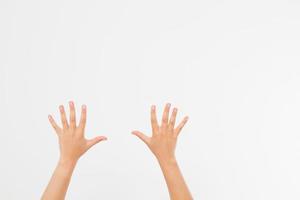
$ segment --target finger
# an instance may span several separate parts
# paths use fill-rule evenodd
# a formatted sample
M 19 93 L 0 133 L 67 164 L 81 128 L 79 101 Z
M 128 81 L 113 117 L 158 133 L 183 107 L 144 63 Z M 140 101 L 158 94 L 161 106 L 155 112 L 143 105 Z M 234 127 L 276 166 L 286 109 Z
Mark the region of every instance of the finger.
M 101 141 L 104 141 L 108 139 L 104 136 L 99 136 L 97 137 L 96 137 L 87 141 L 88 150 L 90 148 Z
M 48 115 L 48 118 L 50 123 L 56 132 L 58 135 L 60 131 L 60 128 L 55 121 L 51 115 Z
M 76 128 L 76 118 L 75 109 L 74 102 L 72 101 L 69 102 L 70 114 L 70 127 L 74 129 Z
M 167 103 L 164 109 L 162 120 L 162 125 L 161 125 L 163 130 L 166 130 L 168 123 L 169 113 L 171 104 L 169 103 Z
M 188 120 L 188 119 L 187 115 L 176 128 L 175 131 L 175 135 L 178 136 L 182 129 L 185 125 Z
M 66 117 L 65 110 L 64 111 L 64 107 L 65 106 L 61 105 L 59 107 L 61 117 L 61 121 L 64 129 L 69 127 Z
M 136 136 L 141 139 L 144 143 L 148 145 L 149 143 L 150 138 L 141 132 L 139 131 L 132 131 L 132 134 Z
M 151 107 L 151 119 L 152 133 L 154 134 L 158 133 L 159 128 L 157 120 L 156 112 L 156 108 L 153 104 Z
M 81 129 L 85 129 L 86 121 L 86 116 L 87 110 L 86 105 L 82 105 L 81 112 L 81 116 L 79 124 L 79 126 Z
M 169 124 L 169 130 L 175 129 L 174 128 L 176 120 L 177 112 L 178 109 L 176 108 L 174 108 L 172 112 L 172 113 Z

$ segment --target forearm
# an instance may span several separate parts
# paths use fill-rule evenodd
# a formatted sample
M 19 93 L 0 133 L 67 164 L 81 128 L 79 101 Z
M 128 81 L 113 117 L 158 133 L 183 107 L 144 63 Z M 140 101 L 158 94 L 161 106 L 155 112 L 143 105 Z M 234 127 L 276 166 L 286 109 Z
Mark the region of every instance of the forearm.
M 184 180 L 183 175 L 182 175 L 178 164 L 175 158 L 173 159 L 159 159 L 158 161 L 164 175 L 166 183 L 167 184 L 171 200 L 191 200 L 193 199 L 191 194 Z
M 76 165 L 76 162 L 72 162 L 60 161 L 59 162 L 48 185 L 41 199 L 44 200 L 64 200 L 70 181 L 73 172 Z

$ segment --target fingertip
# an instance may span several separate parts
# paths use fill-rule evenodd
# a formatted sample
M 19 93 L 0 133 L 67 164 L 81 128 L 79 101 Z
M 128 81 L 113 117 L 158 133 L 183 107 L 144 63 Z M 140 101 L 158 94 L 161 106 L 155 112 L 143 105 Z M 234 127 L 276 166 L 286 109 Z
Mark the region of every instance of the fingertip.
M 154 105 L 153 106 L 152 104 L 151 109 L 153 112 L 156 108 L 156 106 Z
M 87 107 L 84 103 L 82 106 L 82 110 L 86 110 Z
M 64 108 L 63 105 L 59 105 L 59 110 L 62 111 L 63 111 Z
M 74 103 L 71 99 L 69 102 L 69 106 L 73 106 L 74 104 Z
M 187 116 L 185 117 L 184 118 L 184 123 L 186 123 L 189 119 L 189 117 Z
M 103 141 L 109 139 L 107 137 L 103 136 L 99 136 L 96 138 L 100 141 Z
M 132 131 L 132 134 L 135 136 L 140 137 L 141 135 L 145 135 L 141 132 L 136 130 L 137 131 Z
M 131 134 L 136 135 L 137 131 L 131 131 Z

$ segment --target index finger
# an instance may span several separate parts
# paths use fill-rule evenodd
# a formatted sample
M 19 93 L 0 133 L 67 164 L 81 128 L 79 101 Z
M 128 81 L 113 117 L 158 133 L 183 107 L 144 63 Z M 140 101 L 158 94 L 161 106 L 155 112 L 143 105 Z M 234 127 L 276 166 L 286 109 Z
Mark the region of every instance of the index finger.
M 157 120 L 156 111 L 156 107 L 157 106 L 153 105 L 151 107 L 151 119 L 152 133 L 155 134 L 158 132 L 159 128 Z
M 81 116 L 79 124 L 79 127 L 82 129 L 84 129 L 86 124 L 86 117 L 87 109 L 86 105 L 82 105 L 81 112 Z

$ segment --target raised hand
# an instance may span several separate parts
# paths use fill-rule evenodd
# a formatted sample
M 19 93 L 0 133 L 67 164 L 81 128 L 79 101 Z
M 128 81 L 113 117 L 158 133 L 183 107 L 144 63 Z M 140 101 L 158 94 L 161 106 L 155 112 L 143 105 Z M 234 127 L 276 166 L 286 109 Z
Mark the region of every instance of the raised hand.
M 70 109 L 70 113 L 69 122 L 68 122 L 64 108 L 64 106 L 59 106 L 59 109 L 61 117 L 62 127 L 59 127 L 51 115 L 48 116 L 49 120 L 57 135 L 59 140 L 60 152 L 60 161 L 76 162 L 86 151 L 94 145 L 101 141 L 108 139 L 103 136 L 99 136 L 89 140 L 85 139 L 84 135 L 86 122 L 86 116 L 87 110 L 86 105 L 82 105 L 81 112 L 81 117 L 78 126 L 76 124 L 76 116 L 74 103 L 70 100 L 69 105 Z
M 158 124 L 156 116 L 156 110 L 155 106 L 151 106 L 151 116 L 152 136 L 150 137 L 139 131 L 133 131 L 132 133 L 141 139 L 149 148 L 153 153 L 157 159 L 159 163 L 165 178 L 168 188 L 171 200 L 192 200 L 192 196 L 184 180 L 183 176 L 180 171 L 179 166 L 176 160 L 175 153 L 177 139 L 179 134 L 186 123 L 189 117 L 185 117 L 176 128 L 175 125 L 177 112 L 177 108 L 174 108 L 172 112 L 170 119 L 169 114 L 171 105 L 168 103 L 165 107 L 163 114 L 161 125 Z
M 151 106 L 151 117 L 152 135 L 150 138 L 143 133 L 139 131 L 133 131 L 132 133 L 140 138 L 150 149 L 159 161 L 164 161 L 175 160 L 175 150 L 178 136 L 184 126 L 188 120 L 187 116 L 183 118 L 183 119 L 177 127 L 175 127 L 176 117 L 178 109 L 174 107 L 170 119 L 169 118 L 169 114 L 171 105 L 168 103 L 165 107 L 163 114 L 161 125 L 158 124 L 156 114 L 156 109 L 155 105 Z
M 70 181 L 72 174 L 77 162 L 82 155 L 89 149 L 94 145 L 101 141 L 106 140 L 106 137 L 102 136 L 99 136 L 89 140 L 85 139 L 84 134 L 85 127 L 86 123 L 86 107 L 87 106 L 83 105 L 81 111 L 81 117 L 78 126 L 76 124 L 76 120 L 75 107 L 73 101 L 69 102 L 70 112 L 69 122 L 68 122 L 63 105 L 59 107 L 61 117 L 62 127 L 58 126 L 57 124 L 51 115 L 48 116 L 49 120 L 57 135 L 59 140 L 60 152 L 60 158 L 56 168 L 48 185 L 42 196 L 41 200 L 64 200 Z

